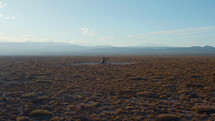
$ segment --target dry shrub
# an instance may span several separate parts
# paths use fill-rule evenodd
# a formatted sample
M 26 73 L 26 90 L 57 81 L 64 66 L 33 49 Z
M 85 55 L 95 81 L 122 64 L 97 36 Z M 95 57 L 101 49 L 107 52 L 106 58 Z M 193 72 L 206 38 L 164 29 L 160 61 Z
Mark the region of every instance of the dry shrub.
M 34 117 L 41 116 L 48 116 L 52 115 L 52 113 L 46 110 L 40 109 L 35 110 L 31 111 L 29 115 Z
M 51 99 L 47 96 L 42 96 L 32 99 L 31 103 L 32 102 L 33 103 L 40 103 L 45 101 L 49 101 Z
M 144 117 L 139 115 L 135 115 L 129 118 L 131 121 L 143 121 Z
M 181 117 L 180 119 L 178 116 L 171 114 L 162 114 L 158 115 L 155 119 L 155 121 L 181 121 Z
M 98 115 L 99 114 L 91 114 L 90 117 L 91 120 L 96 121 L 101 121 L 101 120 Z
M 178 93 L 181 94 L 188 94 L 189 92 L 189 90 L 183 89 L 181 90 L 179 90 Z
M 126 106 L 125 109 L 128 110 L 132 110 L 136 108 L 133 106 Z
M 83 103 L 79 105 L 78 104 L 78 109 L 81 110 L 93 110 L 95 108 L 94 105 L 90 104 Z
M 48 80 L 41 80 L 39 79 L 34 81 L 37 83 L 48 84 L 52 84 L 52 81 Z
M 134 91 L 130 89 L 126 89 L 124 90 L 120 90 L 118 91 L 118 95 L 123 96 L 128 96 L 131 95 L 129 96 L 135 95 L 135 91 Z
M 215 87 L 205 87 L 204 90 L 211 91 L 215 91 Z
M 191 108 L 196 112 L 202 114 L 203 113 L 210 114 L 215 113 L 215 107 L 203 106 L 198 106 Z
M 120 108 L 119 108 L 115 110 L 115 113 L 118 114 L 122 114 L 126 113 L 126 111 Z
M 18 118 L 17 116 L 16 121 L 30 121 L 29 117 L 21 116 L 19 117 Z
M 69 111 L 74 110 L 76 110 L 77 107 L 73 105 L 69 105 L 65 108 Z
M 30 93 L 29 93 L 21 95 L 22 98 L 32 98 L 36 96 L 36 93 L 32 92 Z
M 51 121 L 65 121 L 65 119 L 61 117 L 54 117 L 49 120 Z
M 154 93 L 146 91 L 142 91 L 144 92 L 137 92 L 136 95 L 140 97 L 144 97 L 153 98 L 157 96 L 154 94 Z

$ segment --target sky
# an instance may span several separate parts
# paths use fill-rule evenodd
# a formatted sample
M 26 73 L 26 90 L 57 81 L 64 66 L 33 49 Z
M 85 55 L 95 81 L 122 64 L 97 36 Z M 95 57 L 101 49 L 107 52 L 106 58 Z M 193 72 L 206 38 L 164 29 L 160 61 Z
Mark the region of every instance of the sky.
M 142 46 L 147 45 L 170 46 L 185 46 L 183 47 L 192 46 L 203 46 L 208 45 L 215 46 L 215 0 L 0 0 L 0 42 L 61 42 L 89 46 L 103 45 L 122 46 Z

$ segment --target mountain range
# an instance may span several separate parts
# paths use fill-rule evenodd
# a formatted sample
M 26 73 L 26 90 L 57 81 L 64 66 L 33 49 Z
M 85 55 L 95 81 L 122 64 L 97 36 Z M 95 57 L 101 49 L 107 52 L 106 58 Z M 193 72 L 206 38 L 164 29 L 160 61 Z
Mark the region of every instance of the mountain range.
M 202 47 L 198 46 L 186 47 L 168 47 L 160 46 L 162 47 L 156 46 L 158 47 L 148 46 L 140 46 L 120 47 L 116 47 L 107 45 L 95 46 L 82 46 L 65 43 L 49 42 L 25 42 L 21 43 L 10 42 L 6 43 L 0 43 L 0 54 L 1 56 L 6 55 L 215 55 L 215 48 L 212 46 L 206 46 Z

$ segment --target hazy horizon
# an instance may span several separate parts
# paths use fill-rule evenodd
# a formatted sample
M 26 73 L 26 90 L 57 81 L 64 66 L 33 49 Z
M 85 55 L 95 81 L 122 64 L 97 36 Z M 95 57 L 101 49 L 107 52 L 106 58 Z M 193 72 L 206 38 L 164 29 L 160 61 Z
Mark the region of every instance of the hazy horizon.
M 108 45 L 92 46 L 82 46 L 71 44 L 55 42 L 24 42 L 18 43 L 10 42 L 8 43 L 0 43 L 0 55 L 215 55 L 215 48 L 212 46 L 205 46 L 179 47 L 171 47 L 154 45 L 138 46 L 117 47 Z
M 112 0 L 107 1 L 95 0 L 88 1 L 86 0 L 58 0 L 54 1 L 48 0 L 44 1 L 40 0 L 35 1 L 31 0 L 13 1 L 15 0 L 0 0 L 0 43 L 11 42 L 61 42 L 84 46 L 92 46 L 105 45 L 121 47 L 130 46 L 159 45 L 158 46 L 184 47 L 197 46 L 207 46 L 205 45 L 215 46 L 214 37 L 215 39 L 215 6 L 215 1 L 211 0 L 199 1 L 201 0 L 179 0 L 181 1 L 173 0 L 146 0 L 126 1 L 120 0 L 116 1 Z
M 129 45 L 125 46 L 121 46 L 107 45 L 102 44 L 88 45 L 77 44 L 73 43 L 63 42 L 38 42 L 34 41 L 36 42 L 25 41 L 27 42 L 0 42 L 0 44 L 18 44 L 22 45 L 25 44 L 39 44 L 43 45 L 44 43 L 44 45 L 49 44 L 60 44 L 58 45 L 62 44 L 74 46 L 87 47 L 106 47 L 104 48 L 109 47 L 120 47 L 118 48 L 123 47 L 141 47 L 139 48 L 149 47 L 171 47 L 175 48 L 180 47 L 186 47 L 184 48 L 189 47 L 187 48 L 192 47 L 207 47 L 205 46 L 215 47 L 215 46 L 211 45 L 202 45 L 186 46 L 171 46 L 160 44 L 149 43 L 145 43 L 140 45 L 136 45 L 136 46 L 135 45 L 131 46 Z

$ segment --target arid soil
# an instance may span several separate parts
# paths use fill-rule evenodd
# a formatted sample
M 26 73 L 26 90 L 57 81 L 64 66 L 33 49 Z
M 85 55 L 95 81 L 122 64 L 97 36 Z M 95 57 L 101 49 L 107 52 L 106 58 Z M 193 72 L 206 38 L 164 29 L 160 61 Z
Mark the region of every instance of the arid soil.
M 136 62 L 131 65 L 70 65 L 71 63 L 84 62 L 101 62 L 103 57 L 97 56 L 68 56 L 32 57 L 28 56 L 24 57 L 1 57 L 0 58 L 0 121 L 40 121 L 44 120 L 59 121 L 113 121 L 118 121 L 122 120 L 127 121 L 168 121 L 172 120 L 177 121 L 215 121 L 215 57 L 211 56 L 206 57 L 200 56 L 136 56 L 109 56 L 111 62 Z

